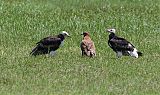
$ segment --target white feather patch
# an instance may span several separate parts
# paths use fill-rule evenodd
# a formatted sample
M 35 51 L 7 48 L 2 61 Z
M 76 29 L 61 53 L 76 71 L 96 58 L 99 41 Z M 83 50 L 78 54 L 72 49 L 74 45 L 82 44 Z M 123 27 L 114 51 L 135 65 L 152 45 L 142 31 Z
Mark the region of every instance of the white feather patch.
M 128 46 L 131 47 L 133 46 L 129 43 Z
M 131 52 L 130 50 L 130 55 L 134 57 L 138 58 L 138 56 L 137 49 L 135 47 L 134 50 Z

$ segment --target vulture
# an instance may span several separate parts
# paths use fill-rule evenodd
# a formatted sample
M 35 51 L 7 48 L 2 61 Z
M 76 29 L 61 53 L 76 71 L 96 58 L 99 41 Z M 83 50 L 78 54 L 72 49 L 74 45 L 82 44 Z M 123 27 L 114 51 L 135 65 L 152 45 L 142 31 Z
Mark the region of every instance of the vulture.
M 83 38 L 80 45 L 82 54 L 83 57 L 84 55 L 90 57 L 95 57 L 96 55 L 95 46 L 93 41 L 91 40 L 90 35 L 88 32 L 84 32 L 80 35 L 83 35 Z
M 108 44 L 116 54 L 119 59 L 121 56 L 131 56 L 137 58 L 140 56 L 142 56 L 142 53 L 135 48 L 135 46 L 125 39 L 117 36 L 115 34 L 116 30 L 114 29 L 107 29 L 107 33 L 108 31 L 110 33 L 109 37 Z
M 54 56 L 55 55 L 55 51 L 61 46 L 63 45 L 64 41 L 65 38 L 71 36 L 65 31 L 61 31 L 63 32 L 55 36 L 49 36 L 40 40 L 40 41 L 36 43 L 36 47 L 32 50 L 30 54 L 34 56 L 38 55 L 47 54 L 51 54 L 49 55 Z

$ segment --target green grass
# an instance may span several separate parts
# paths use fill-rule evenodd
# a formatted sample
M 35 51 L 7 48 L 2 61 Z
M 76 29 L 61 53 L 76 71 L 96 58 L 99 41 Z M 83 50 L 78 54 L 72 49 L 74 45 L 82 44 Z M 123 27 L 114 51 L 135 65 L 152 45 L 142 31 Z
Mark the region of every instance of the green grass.
M 0 45 L 0 95 L 63 95 L 123 95 L 159 95 L 160 93 L 160 40 L 160 0 L 0 0 L 0 38 L 1 36 Z M 117 35 L 124 37 L 133 43 L 138 49 L 144 53 L 144 56 L 137 59 L 130 57 L 122 57 L 121 59 L 117 59 L 114 52 L 109 47 L 107 44 L 108 36 L 109 34 L 105 32 L 106 29 L 111 27 L 117 28 Z M 65 40 L 64 46 L 57 51 L 57 55 L 55 57 L 41 56 L 33 57 L 29 55 L 36 42 L 44 37 L 57 34 L 63 30 L 68 31 L 72 37 Z M 96 58 L 87 58 L 81 57 L 80 49 L 79 45 L 82 38 L 80 33 L 84 31 L 89 31 L 93 40 L 94 40 L 96 46 L 97 54 Z

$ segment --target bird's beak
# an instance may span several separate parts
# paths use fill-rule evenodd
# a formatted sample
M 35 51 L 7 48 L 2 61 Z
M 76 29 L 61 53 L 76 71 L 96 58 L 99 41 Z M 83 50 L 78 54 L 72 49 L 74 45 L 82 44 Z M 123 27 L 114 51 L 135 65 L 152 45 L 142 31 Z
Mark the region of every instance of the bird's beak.
M 70 37 L 69 33 L 68 35 L 65 36 Z
M 108 30 L 107 28 L 106 32 L 110 32 L 109 28 Z
M 83 35 L 83 33 L 80 34 Z
M 70 34 L 66 34 L 67 37 L 70 37 Z

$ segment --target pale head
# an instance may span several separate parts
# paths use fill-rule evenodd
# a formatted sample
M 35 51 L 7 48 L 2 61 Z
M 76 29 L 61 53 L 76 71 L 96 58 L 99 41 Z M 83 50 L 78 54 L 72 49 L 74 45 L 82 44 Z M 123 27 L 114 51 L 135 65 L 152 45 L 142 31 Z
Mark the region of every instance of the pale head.
M 113 28 L 111 29 L 107 29 L 107 32 L 111 33 L 115 33 L 117 31 Z
M 68 36 L 69 37 L 70 36 L 68 32 L 64 31 L 63 30 L 61 34 L 65 35 L 63 36 Z

